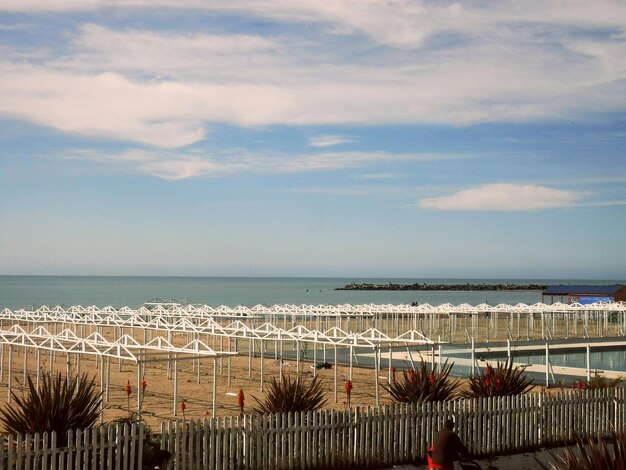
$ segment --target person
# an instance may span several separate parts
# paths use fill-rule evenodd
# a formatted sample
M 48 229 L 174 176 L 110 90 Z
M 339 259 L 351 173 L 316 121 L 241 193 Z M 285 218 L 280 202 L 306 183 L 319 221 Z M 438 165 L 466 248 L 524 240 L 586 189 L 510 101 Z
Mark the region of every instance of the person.
M 166 470 L 169 468 L 169 464 L 171 459 L 171 454 L 169 451 L 161 449 L 154 454 L 153 463 L 154 463 L 153 470 Z
M 454 431 L 454 421 L 451 419 L 447 419 L 444 424 L 444 428 L 435 434 L 433 444 L 429 452 L 429 468 L 447 470 L 454 470 L 454 462 L 461 459 L 470 460 L 470 455 L 467 449 L 463 444 L 458 436 Z

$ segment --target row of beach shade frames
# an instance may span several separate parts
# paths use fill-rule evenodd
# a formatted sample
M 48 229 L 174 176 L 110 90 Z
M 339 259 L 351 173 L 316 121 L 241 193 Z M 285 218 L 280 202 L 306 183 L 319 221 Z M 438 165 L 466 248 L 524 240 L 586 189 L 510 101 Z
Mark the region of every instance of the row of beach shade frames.
M 110 341 L 96 331 L 84 338 L 79 336 L 72 330 L 67 328 L 57 333 L 52 333 L 42 326 L 37 327 L 30 331 L 15 323 L 10 329 L 0 331 L 1 354 L 4 358 L 4 345 L 8 346 L 8 361 L 11 365 L 13 348 L 36 349 L 36 379 L 39 384 L 41 356 L 41 351 L 77 356 L 77 364 L 80 371 L 80 355 L 96 356 L 100 362 L 100 381 L 102 389 L 109 397 L 110 371 L 110 360 L 114 359 L 127 361 L 137 365 L 137 379 L 138 389 L 147 363 L 157 361 L 176 362 L 181 355 L 197 359 L 201 357 L 213 359 L 213 415 L 215 415 L 216 399 L 216 358 L 237 355 L 237 351 L 216 351 L 197 338 L 183 346 L 174 346 L 171 340 L 158 336 L 142 344 L 128 334 L 123 335 L 114 341 Z M 236 337 L 266 341 L 297 341 L 318 343 L 327 346 L 350 348 L 350 378 L 352 378 L 352 348 L 366 346 L 371 347 L 392 342 L 410 342 L 414 344 L 434 344 L 415 330 L 401 338 L 390 338 L 375 330 L 371 330 L 362 334 L 349 334 L 334 327 L 329 333 L 306 330 L 302 326 L 286 331 L 265 323 L 261 328 L 253 329 L 241 323 L 225 328 L 214 323 L 202 333 L 216 334 L 232 338 Z M 171 331 L 199 333 L 198 327 L 180 318 Z M 177 392 L 177 367 L 173 367 L 173 413 L 176 414 Z M 335 350 L 335 396 L 338 390 L 337 367 L 337 355 Z M 9 401 L 11 396 L 12 367 L 8 367 Z M 133 322 L 133 327 L 145 330 L 151 326 Z M 378 361 L 378 366 L 373 370 L 376 374 L 380 364 L 380 348 L 374 359 Z M 103 319 L 104 324 L 111 325 L 111 314 Z M 261 386 L 263 386 L 263 360 L 261 360 Z M 128 319 L 121 319 L 117 325 L 127 325 Z M 261 359 L 265 348 L 260 346 Z M 181 322 L 185 324 L 183 328 L 178 328 Z M 46 320 L 54 320 L 55 314 Z M 159 323 L 159 328 L 163 328 L 163 323 Z M 378 400 L 378 386 L 376 395 Z
M 426 314 L 435 313 L 526 313 L 595 312 L 603 311 L 618 312 L 626 312 L 626 302 L 598 302 L 584 305 L 577 303 L 568 304 L 560 303 L 547 304 L 541 303 L 529 304 L 519 303 L 514 305 L 506 304 L 501 304 L 494 306 L 487 304 L 471 305 L 466 303 L 455 305 L 449 303 L 441 304 L 436 306 L 426 303 L 418 305 L 397 304 L 361 304 L 353 305 L 349 304 L 333 305 L 293 305 L 289 304 L 268 306 L 256 305 L 252 307 L 242 306 L 231 307 L 222 305 L 217 307 L 206 305 L 156 304 L 150 308 L 144 305 L 138 308 L 123 307 L 117 308 L 110 306 L 104 307 L 75 305 L 70 307 L 56 306 L 42 306 L 38 308 L 19 309 L 14 312 L 28 313 L 108 313 L 131 314 L 154 314 L 161 313 L 185 315 L 203 315 L 236 317 L 241 316 L 249 317 L 280 314 L 289 315 L 323 316 L 358 315 L 384 315 L 396 313 L 422 313 Z

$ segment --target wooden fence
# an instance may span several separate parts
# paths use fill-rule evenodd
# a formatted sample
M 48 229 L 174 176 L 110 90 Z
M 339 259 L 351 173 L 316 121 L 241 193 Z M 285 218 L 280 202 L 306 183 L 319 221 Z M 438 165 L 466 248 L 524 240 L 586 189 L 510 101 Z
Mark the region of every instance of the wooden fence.
M 111 469 L 132 470 L 142 468 L 143 431 L 144 427 L 140 425 L 121 424 L 117 425 L 109 424 L 94 428 L 68 432 L 67 441 L 68 445 L 61 447 L 57 445 L 57 436 L 55 432 L 30 435 L 4 438 L 0 435 L 0 469 L 14 470 L 107 470 Z
M 479 456 L 518 452 L 573 440 L 575 435 L 608 435 L 614 431 L 626 431 L 626 404 L 624 387 L 613 389 L 570 391 L 559 394 L 533 394 L 511 397 L 453 401 L 415 405 L 397 404 L 343 412 L 329 411 L 249 416 L 198 421 L 172 421 L 161 425 L 161 447 L 170 450 L 175 457 L 175 469 L 275 469 L 288 468 L 308 469 L 352 466 L 362 468 L 418 461 L 425 458 L 433 433 L 441 428 L 446 417 L 454 417 L 460 437 L 474 455 Z
M 380 407 L 358 408 L 343 412 L 329 410 L 309 413 L 283 413 L 272 415 L 252 415 L 196 421 L 172 421 L 161 424 L 160 445 L 174 455 L 171 467 L 177 470 L 215 469 L 223 470 L 256 469 L 304 469 L 349 467 L 362 468 L 418 461 L 425 457 L 434 432 L 440 429 L 445 419 L 454 417 L 460 437 L 474 455 L 479 456 L 518 452 L 573 440 L 574 435 L 610 435 L 613 431 L 626 432 L 626 397 L 624 388 L 570 391 L 557 394 L 531 394 L 513 397 L 450 401 L 417 405 L 397 404 Z M 141 469 L 141 448 L 144 441 L 143 426 L 110 426 L 71 435 L 72 446 L 56 449 L 56 437 L 38 436 L 0 440 L 0 467 L 9 469 Z

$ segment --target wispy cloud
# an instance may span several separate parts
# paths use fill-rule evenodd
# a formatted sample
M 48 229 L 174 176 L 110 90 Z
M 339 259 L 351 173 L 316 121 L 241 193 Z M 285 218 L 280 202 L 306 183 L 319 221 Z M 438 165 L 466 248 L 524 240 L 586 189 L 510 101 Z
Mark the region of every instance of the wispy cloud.
M 467 211 L 531 211 L 556 208 L 564 208 L 573 206 L 584 197 L 585 193 L 556 189 L 532 184 L 498 183 L 463 190 L 451 195 L 438 197 L 421 199 L 418 204 L 424 208 L 442 210 Z
M 171 148 L 186 146 L 203 139 L 205 135 L 204 121 L 219 121 L 234 122 L 241 125 L 267 124 L 278 120 L 270 116 L 283 114 L 283 120 L 289 113 L 289 96 L 270 86 L 260 88 L 244 85 L 232 86 L 187 84 L 171 82 L 147 83 L 137 83 L 115 73 L 104 73 L 94 76 L 70 74 L 66 72 L 52 71 L 37 66 L 0 64 L 0 86 L 3 90 L 3 98 L 0 102 L 0 113 L 27 119 L 39 124 L 70 132 L 94 136 L 110 137 L 144 143 L 158 147 Z
M 387 180 L 396 179 L 402 175 L 400 175 L 396 173 L 382 172 L 380 173 L 376 173 L 364 174 L 358 175 L 358 179 L 359 178 L 367 180 Z
M 389 152 L 323 152 L 311 154 L 299 154 L 295 155 L 254 153 L 246 150 L 222 152 L 209 155 L 200 151 L 168 150 L 147 150 L 136 149 L 115 153 L 106 153 L 94 150 L 81 150 L 61 158 L 89 160 L 102 164 L 115 165 L 126 171 L 150 175 L 158 178 L 176 180 L 192 178 L 209 178 L 224 177 L 246 173 L 267 174 L 282 174 L 312 172 L 337 171 L 375 166 L 392 162 L 429 161 L 434 158 L 434 154 L 397 154 Z M 439 159 L 455 158 L 455 156 L 442 154 Z
M 516 2 L 452 4 L 415 1 L 361 2 L 338 0 L 333 2 L 272 0 L 265 2 L 238 0 L 226 2 L 128 0 L 115 2 L 116 12 L 151 7 L 225 11 L 243 18 L 266 17 L 287 26 L 274 35 L 236 31 L 218 34 L 195 30 L 158 30 L 147 22 L 138 27 L 117 29 L 96 24 L 95 19 L 58 35 L 68 41 L 52 49 L 27 45 L 3 46 L 5 61 L 0 64 L 1 114 L 67 132 L 138 142 L 164 148 L 182 147 L 203 140 L 214 122 L 240 126 L 425 123 L 461 125 L 489 122 L 564 119 L 626 109 L 626 42 L 623 37 L 626 9 L 621 1 L 598 0 L 591 15 L 588 3 L 573 0 L 561 2 L 528 1 L 522 9 Z M 0 10 L 37 11 L 74 9 L 107 11 L 108 3 L 95 0 L 46 2 L 42 0 L 0 1 Z M 330 134 L 310 143 L 321 148 L 346 142 Z M 339 49 L 327 34 L 338 29 L 348 38 Z M 302 20 L 319 25 L 304 30 L 293 26 Z M 32 48 L 30 63 L 23 47 Z
M 328 147 L 353 142 L 353 140 L 347 137 L 334 135 L 325 135 L 323 136 L 319 136 L 313 137 L 309 140 L 309 144 L 313 147 Z

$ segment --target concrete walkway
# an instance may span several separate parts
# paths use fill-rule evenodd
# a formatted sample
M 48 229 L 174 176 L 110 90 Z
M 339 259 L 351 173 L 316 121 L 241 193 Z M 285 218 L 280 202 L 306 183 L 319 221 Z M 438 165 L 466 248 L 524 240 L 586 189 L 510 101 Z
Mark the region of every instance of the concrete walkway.
M 493 465 L 499 470 L 535 470 L 540 468 L 535 458 L 536 456 L 545 466 L 555 462 L 549 454 L 547 450 L 540 450 L 533 453 L 525 453 L 506 456 L 495 457 L 489 460 L 476 460 L 483 470 L 487 470 L 489 464 Z M 398 466 L 391 467 L 394 470 L 427 470 L 427 465 L 416 466 L 410 465 Z M 562 453 L 563 448 L 556 448 L 551 451 L 559 457 Z M 456 464 L 455 469 L 460 469 L 460 465 Z

